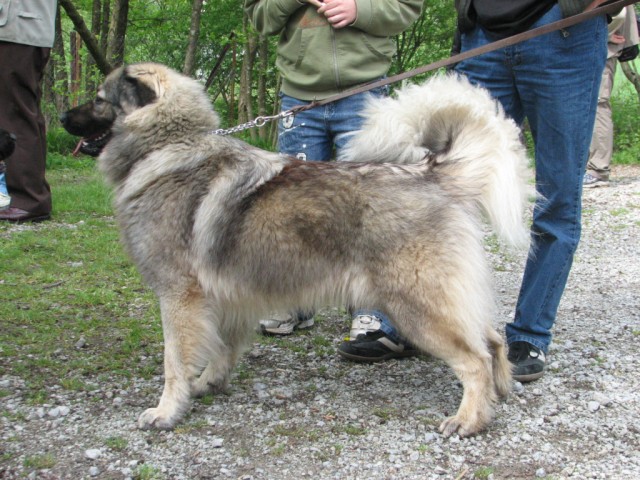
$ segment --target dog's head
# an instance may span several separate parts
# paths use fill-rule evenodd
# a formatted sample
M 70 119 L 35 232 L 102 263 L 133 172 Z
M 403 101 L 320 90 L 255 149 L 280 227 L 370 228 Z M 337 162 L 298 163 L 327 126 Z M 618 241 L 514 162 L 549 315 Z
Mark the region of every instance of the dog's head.
M 149 137 L 161 132 L 164 137 L 163 144 L 179 140 L 177 135 L 185 135 L 190 132 L 218 128 L 219 121 L 201 84 L 165 66 L 154 63 L 140 63 L 121 67 L 110 73 L 100 87 L 94 100 L 64 113 L 60 118 L 63 125 L 70 134 L 84 137 L 79 145 L 79 150 L 93 156 L 98 156 L 115 134 L 128 132 L 143 137 L 146 144 L 154 143 Z
M 76 150 L 92 156 L 98 156 L 102 150 L 112 137 L 112 128 L 117 118 L 156 101 L 158 97 L 158 88 L 149 75 L 141 75 L 139 65 L 133 65 L 128 67 L 120 67 L 109 74 L 98 90 L 96 97 L 91 101 L 63 113 L 60 117 L 61 122 L 66 130 L 73 135 L 83 137 Z
M 0 160 L 4 160 L 10 156 L 13 152 L 15 148 L 16 140 L 15 135 L 5 130 L 0 128 Z

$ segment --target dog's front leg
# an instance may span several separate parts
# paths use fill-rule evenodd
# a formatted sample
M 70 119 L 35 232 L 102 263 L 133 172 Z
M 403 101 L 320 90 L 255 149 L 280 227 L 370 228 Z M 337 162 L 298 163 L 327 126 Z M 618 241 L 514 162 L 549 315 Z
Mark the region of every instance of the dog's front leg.
M 193 290 L 177 295 L 159 295 L 162 319 L 164 340 L 164 371 L 165 379 L 163 392 L 157 407 L 148 409 L 141 414 L 138 420 L 138 426 L 142 429 L 171 429 L 182 419 L 190 404 L 190 382 L 197 368 L 193 363 L 198 354 L 199 344 L 202 340 L 203 298 L 199 292 Z

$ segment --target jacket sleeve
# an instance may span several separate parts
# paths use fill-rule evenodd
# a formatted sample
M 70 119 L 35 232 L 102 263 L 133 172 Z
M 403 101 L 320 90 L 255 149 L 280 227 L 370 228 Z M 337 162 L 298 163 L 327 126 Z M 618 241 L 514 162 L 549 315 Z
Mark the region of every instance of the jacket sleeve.
M 275 35 L 282 31 L 292 14 L 297 10 L 307 4 L 297 0 L 245 0 L 244 8 L 252 24 L 261 35 Z
M 585 10 L 590 4 L 594 0 L 558 0 L 564 18 L 579 14 Z
M 396 35 L 401 33 L 405 30 L 419 17 L 424 0 L 356 0 L 357 10 L 357 17 L 355 21 L 351 26 L 359 29 L 369 34 L 379 36 L 386 37 Z

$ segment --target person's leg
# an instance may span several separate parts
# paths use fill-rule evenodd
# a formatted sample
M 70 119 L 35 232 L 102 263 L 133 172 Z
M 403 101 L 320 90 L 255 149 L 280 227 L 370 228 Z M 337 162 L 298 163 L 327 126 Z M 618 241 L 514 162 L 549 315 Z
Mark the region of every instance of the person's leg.
M 46 133 L 45 122 L 40 106 L 44 69 L 49 57 L 49 49 L 4 42 L 0 42 L 0 98 L 2 105 L 0 112 L 0 123 L 4 128 L 12 131 L 17 137 L 15 152 L 6 160 L 6 178 L 11 201 L 10 209 L 19 209 L 30 214 L 33 220 L 48 218 L 51 211 L 51 190 L 45 178 L 46 158 Z
M 606 21 L 603 17 L 587 21 L 561 32 L 556 32 L 524 42 L 513 49 L 518 61 L 514 68 L 518 88 L 526 116 L 531 126 L 536 152 L 536 186 L 543 199 L 537 200 L 532 228 L 533 237 L 532 250 L 528 256 L 513 323 L 506 324 L 507 343 L 525 342 L 546 353 L 550 343 L 558 306 L 565 287 L 575 251 L 580 237 L 582 184 L 593 128 L 599 86 L 606 57 Z M 556 21 L 561 17 L 557 4 L 535 26 Z
M 329 161 L 332 155 L 333 145 L 333 139 L 328 127 L 328 106 L 323 106 L 310 109 L 281 119 L 278 126 L 278 152 L 289 155 L 305 161 Z M 281 111 L 286 111 L 296 106 L 311 103 L 281 94 Z
M 599 186 L 605 184 L 609 179 L 611 158 L 613 153 L 613 124 L 610 98 L 614 82 L 614 78 L 616 69 L 617 58 L 613 57 L 607 60 L 603 74 L 599 92 L 593 136 L 591 142 L 587 167 L 587 176 L 585 178 L 585 187 Z
M 340 159 L 340 152 L 348 143 L 353 134 L 357 131 L 361 129 L 364 120 L 363 111 L 372 97 L 383 97 L 388 95 L 388 87 L 380 87 L 375 89 L 345 98 L 331 104 L 331 113 L 329 117 L 329 126 L 336 152 L 336 158 Z
M 515 80 L 512 68 L 515 61 L 513 50 L 509 49 L 501 49 L 459 62 L 455 67 L 456 72 L 463 75 L 473 83 L 489 90 L 493 98 L 499 101 L 508 116 L 514 119 L 517 124 L 522 124 L 524 117 L 519 93 L 515 85 Z M 461 36 L 461 47 L 464 52 L 489 44 L 496 40 L 488 34 L 481 28 L 478 27 Z

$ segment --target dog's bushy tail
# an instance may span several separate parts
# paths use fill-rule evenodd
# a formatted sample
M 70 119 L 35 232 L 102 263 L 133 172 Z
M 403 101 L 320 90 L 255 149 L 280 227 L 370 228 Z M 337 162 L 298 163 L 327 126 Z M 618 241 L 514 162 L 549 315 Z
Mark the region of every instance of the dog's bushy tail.
M 414 85 L 401 89 L 394 98 L 372 99 L 364 113 L 365 119 L 362 129 L 354 134 L 340 159 L 350 161 L 414 164 L 424 163 L 429 178 L 433 178 L 445 190 L 463 201 L 471 201 L 483 210 L 497 235 L 508 245 L 522 247 L 528 246 L 529 234 L 524 222 L 524 213 L 529 195 L 533 194 L 533 189 L 528 183 L 527 158 L 519 127 L 506 116 L 499 105 L 486 90 L 472 85 L 465 78 L 454 75 L 440 75 L 420 85 Z

